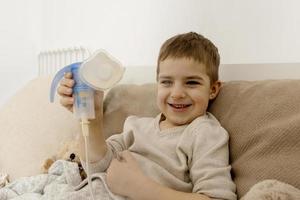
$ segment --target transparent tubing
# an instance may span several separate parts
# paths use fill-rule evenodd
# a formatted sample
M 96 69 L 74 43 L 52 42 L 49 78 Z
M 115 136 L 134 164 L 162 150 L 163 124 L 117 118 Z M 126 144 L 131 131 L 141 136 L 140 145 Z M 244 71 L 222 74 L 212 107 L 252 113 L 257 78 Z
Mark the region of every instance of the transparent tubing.
M 81 121 L 82 131 L 85 143 L 85 151 L 86 167 L 86 171 L 87 175 L 88 185 L 92 199 L 92 200 L 96 200 L 95 199 L 93 191 L 92 182 L 89 167 L 89 155 L 88 151 L 89 145 L 89 122 L 86 118 L 82 118 Z

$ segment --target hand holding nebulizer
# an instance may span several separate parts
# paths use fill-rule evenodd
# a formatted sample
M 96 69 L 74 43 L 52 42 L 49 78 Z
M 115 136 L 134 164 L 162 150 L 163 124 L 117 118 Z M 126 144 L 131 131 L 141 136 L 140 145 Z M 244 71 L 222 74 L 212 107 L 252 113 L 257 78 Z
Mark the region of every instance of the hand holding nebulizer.
M 89 161 L 88 150 L 89 142 L 88 138 L 89 132 L 89 120 L 94 119 L 95 117 L 95 104 L 94 100 L 95 90 L 99 90 L 103 91 L 107 89 L 111 88 L 120 81 L 126 69 L 122 67 L 121 63 L 114 58 L 106 52 L 102 50 L 98 50 L 93 55 L 83 62 L 79 62 L 71 64 L 65 67 L 58 71 L 53 80 L 51 85 L 50 96 L 50 101 L 53 102 L 56 89 L 59 82 L 63 77 L 66 72 L 70 72 L 73 74 L 73 78 L 75 82 L 73 89 L 74 102 L 73 106 L 73 110 L 76 117 L 80 119 L 82 128 L 82 132 L 84 136 L 85 142 L 85 148 L 86 168 L 88 179 L 89 186 L 92 197 L 94 199 L 91 183 L 91 179 L 89 171 Z
M 103 91 L 112 87 L 120 81 L 123 75 L 125 70 L 122 66 L 120 62 L 102 50 L 97 51 L 90 57 L 84 62 L 79 62 L 71 64 L 58 71 L 53 80 L 51 86 L 50 97 L 50 101 L 53 102 L 54 100 L 55 90 L 59 82 L 63 77 L 66 72 L 72 72 L 75 83 L 74 88 L 73 86 L 74 103 L 73 107 L 74 113 L 78 118 L 83 118 L 92 119 L 95 117 L 94 108 L 94 99 L 93 97 L 95 90 L 101 90 Z

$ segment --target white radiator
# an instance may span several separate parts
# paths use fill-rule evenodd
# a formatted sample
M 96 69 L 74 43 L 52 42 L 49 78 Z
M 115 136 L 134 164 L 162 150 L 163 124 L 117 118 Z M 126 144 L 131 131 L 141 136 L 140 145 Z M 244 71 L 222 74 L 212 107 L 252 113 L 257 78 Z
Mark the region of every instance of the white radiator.
M 83 47 L 74 47 L 70 48 L 66 48 L 41 51 L 38 56 L 38 72 L 39 76 L 52 74 L 56 73 L 59 69 L 63 68 L 63 67 L 75 62 L 81 62 L 86 59 L 91 55 L 90 51 L 87 48 Z

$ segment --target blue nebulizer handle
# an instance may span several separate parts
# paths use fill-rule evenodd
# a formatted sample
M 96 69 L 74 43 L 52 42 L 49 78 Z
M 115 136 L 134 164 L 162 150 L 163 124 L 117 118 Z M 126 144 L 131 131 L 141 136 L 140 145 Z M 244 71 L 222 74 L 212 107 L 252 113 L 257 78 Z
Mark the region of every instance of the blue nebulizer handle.
M 65 67 L 58 71 L 53 80 L 51 85 L 50 96 L 50 101 L 53 102 L 57 86 L 60 81 L 64 76 L 65 72 L 72 72 L 73 78 L 75 82 L 73 89 L 74 102 L 73 109 L 74 113 L 76 117 L 82 120 L 87 120 L 95 118 L 94 101 L 94 96 L 95 90 L 105 90 L 111 88 L 120 81 L 124 73 L 125 69 L 120 62 L 103 50 L 98 50 L 86 60 L 83 62 L 79 62 L 73 63 Z
M 73 111 L 76 117 L 80 119 L 94 119 L 95 117 L 94 100 L 94 89 L 89 86 L 82 81 L 79 74 L 79 70 L 82 64 L 82 62 L 77 62 L 69 65 L 63 68 L 57 72 L 53 79 L 51 84 L 50 95 L 50 102 L 53 102 L 56 91 L 56 89 L 60 81 L 64 76 L 65 73 L 70 72 L 72 73 L 73 77 L 73 79 L 75 82 L 73 89 L 74 103 L 73 107 Z

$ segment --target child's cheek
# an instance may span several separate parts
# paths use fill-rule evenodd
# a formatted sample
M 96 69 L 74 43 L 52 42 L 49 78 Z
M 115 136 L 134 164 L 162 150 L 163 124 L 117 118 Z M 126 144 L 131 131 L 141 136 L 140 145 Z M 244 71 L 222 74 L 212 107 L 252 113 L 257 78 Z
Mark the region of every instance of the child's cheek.
M 209 101 L 209 97 L 206 95 L 202 96 L 198 96 L 194 98 L 195 102 L 197 106 L 201 111 L 201 113 L 202 111 L 204 114 L 207 109 Z
M 157 100 L 157 104 L 160 109 L 161 109 L 162 104 L 163 105 L 167 98 L 167 95 L 165 91 L 161 89 L 158 88 L 156 100 Z

